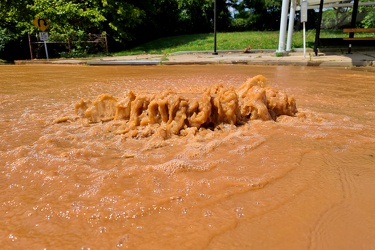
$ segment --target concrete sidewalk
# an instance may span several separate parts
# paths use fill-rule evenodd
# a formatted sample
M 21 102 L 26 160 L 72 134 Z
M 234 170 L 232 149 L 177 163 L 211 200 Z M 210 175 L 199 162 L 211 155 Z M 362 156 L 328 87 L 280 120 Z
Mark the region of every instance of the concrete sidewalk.
M 356 67 L 361 66 L 368 67 L 366 66 L 375 67 L 375 51 L 354 52 L 351 54 L 326 52 L 328 53 L 320 53 L 317 57 L 312 50 L 306 52 L 306 56 L 305 57 L 303 51 L 298 51 L 290 53 L 286 56 L 277 57 L 274 51 L 255 51 L 250 53 L 232 52 L 219 52 L 218 55 L 212 55 L 212 53 L 189 53 L 182 57 L 181 53 L 175 54 L 170 56 L 168 61 L 162 63 L 167 65 L 174 64 L 192 64 L 196 63 L 203 64 L 215 63 L 220 64 L 238 64 L 261 65 L 287 65 L 310 66 L 335 67 Z
M 370 50 L 354 51 L 350 54 L 340 50 L 323 52 L 316 56 L 312 50 L 308 49 L 304 58 L 303 50 L 298 49 L 294 52 L 292 52 L 285 56 L 277 57 L 274 50 L 253 50 L 248 53 L 244 53 L 241 51 L 217 51 L 219 55 L 213 55 L 212 51 L 179 52 L 166 55 L 144 54 L 145 55 L 124 56 L 96 58 L 72 59 L 30 60 L 16 61 L 15 64 L 76 64 L 99 65 L 191 65 L 198 64 L 202 65 L 207 64 L 235 64 L 258 65 L 287 65 L 308 66 L 331 67 L 367 67 L 372 70 L 375 69 L 375 51 Z

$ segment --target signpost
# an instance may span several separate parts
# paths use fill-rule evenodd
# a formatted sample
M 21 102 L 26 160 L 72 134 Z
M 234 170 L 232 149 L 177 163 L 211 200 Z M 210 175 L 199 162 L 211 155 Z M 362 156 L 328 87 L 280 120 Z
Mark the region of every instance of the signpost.
M 217 7 L 216 0 L 214 0 L 214 53 L 213 51 L 212 55 L 218 55 L 218 52 L 216 51 L 217 47 L 217 32 L 216 28 L 217 24 L 216 18 L 217 20 Z
M 47 43 L 46 42 L 48 39 L 48 32 L 39 32 L 39 36 L 40 40 L 44 42 L 46 57 L 48 61 L 49 58 L 47 46 Z
M 37 17 L 33 20 L 33 24 L 43 32 L 39 32 L 39 39 L 44 42 L 45 51 L 47 60 L 49 59 L 47 44 L 48 36 L 48 32 L 44 32 L 48 29 L 49 25 L 46 21 L 46 20 L 42 18 Z
M 306 29 L 305 24 L 307 21 L 307 12 L 308 4 L 307 0 L 302 0 L 301 5 L 301 21 L 303 24 L 303 44 L 304 54 L 304 58 L 306 58 Z

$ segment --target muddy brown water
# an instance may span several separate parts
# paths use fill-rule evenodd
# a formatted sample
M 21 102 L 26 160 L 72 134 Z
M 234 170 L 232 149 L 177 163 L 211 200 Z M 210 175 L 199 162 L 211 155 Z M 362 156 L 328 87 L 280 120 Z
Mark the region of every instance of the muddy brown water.
M 0 66 L 0 241 L 2 249 L 259 249 L 372 249 L 375 243 L 375 73 L 342 69 L 282 66 L 215 65 L 209 66 L 135 66 L 107 67 L 24 65 L 24 66 Z M 103 93 L 121 97 L 129 90 L 143 93 L 156 94 L 168 89 L 185 96 L 199 95 L 217 83 L 237 88 L 249 78 L 259 74 L 264 75 L 272 87 L 295 97 L 298 111 L 295 117 L 281 116 L 275 121 L 252 120 L 241 126 L 225 126 L 220 129 L 202 129 L 194 134 L 174 135 L 166 139 L 154 137 L 133 137 L 112 133 L 107 122 L 85 123 L 78 119 L 55 124 L 56 119 L 64 115 L 74 115 L 74 108 L 81 98 L 92 99 Z

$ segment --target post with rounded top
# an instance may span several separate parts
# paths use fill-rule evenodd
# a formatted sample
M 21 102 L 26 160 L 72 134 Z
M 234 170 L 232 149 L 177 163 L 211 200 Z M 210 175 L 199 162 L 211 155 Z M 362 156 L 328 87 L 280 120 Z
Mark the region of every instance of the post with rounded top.
M 275 52 L 281 53 L 285 53 L 285 42 L 286 38 L 287 20 L 288 14 L 289 0 L 283 0 L 282 3 L 282 7 L 280 24 L 279 39 L 279 43 L 278 50 Z
M 288 29 L 287 42 L 286 49 L 287 53 L 288 51 L 292 51 L 292 39 L 294 27 L 294 22 L 296 6 L 296 0 L 291 0 L 289 16 Z

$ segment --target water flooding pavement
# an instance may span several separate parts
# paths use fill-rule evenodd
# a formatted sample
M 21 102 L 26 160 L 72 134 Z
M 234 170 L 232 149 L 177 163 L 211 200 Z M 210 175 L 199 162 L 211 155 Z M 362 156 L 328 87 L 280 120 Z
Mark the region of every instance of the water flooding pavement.
M 147 67 L 143 66 L 113 66 L 109 67 L 76 65 L 6 65 L 0 67 L 0 210 L 3 222 L 0 232 L 1 249 L 260 249 L 371 249 L 375 244 L 375 185 L 375 139 L 374 72 L 341 68 L 208 64 Z M 238 89 L 247 78 L 259 74 L 265 75 L 270 86 L 295 97 L 298 109 L 296 117 L 282 116 L 276 122 L 255 120 L 236 127 L 226 125 L 215 129 L 203 129 L 193 134 L 175 135 L 165 140 L 155 135 L 131 137 L 116 132 L 123 121 L 105 119 L 101 122 L 86 123 L 84 119 L 76 118 L 75 109 L 81 99 L 92 100 L 104 93 L 120 98 L 130 90 L 138 95 L 158 95 L 164 90 L 171 90 L 191 100 L 200 97 L 206 88 L 211 88 L 220 82 L 225 87 Z M 111 105 L 99 106 L 110 111 Z M 60 116 L 68 117 L 64 123 Z M 138 112 L 141 117 L 148 113 Z

